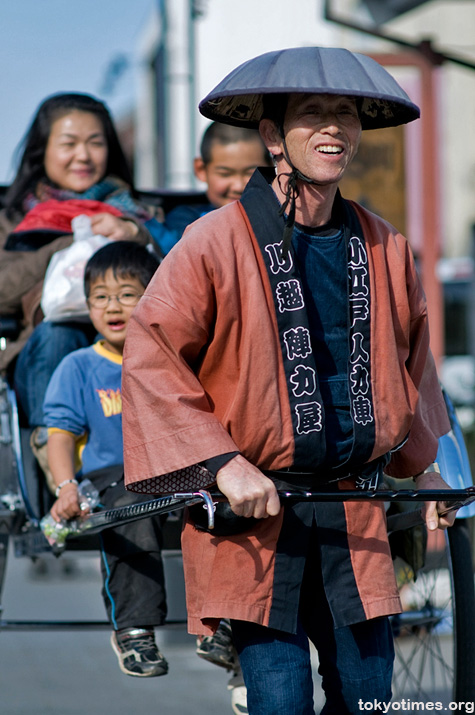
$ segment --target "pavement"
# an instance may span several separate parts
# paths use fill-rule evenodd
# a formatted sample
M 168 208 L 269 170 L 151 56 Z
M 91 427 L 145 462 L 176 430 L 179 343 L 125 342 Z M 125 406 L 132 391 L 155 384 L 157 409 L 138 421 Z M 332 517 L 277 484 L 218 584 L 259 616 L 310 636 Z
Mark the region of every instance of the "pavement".
M 186 614 L 181 552 L 177 551 L 164 551 L 164 559 L 170 623 L 155 630 L 157 642 L 169 663 L 169 674 L 155 678 L 133 678 L 122 673 L 110 645 L 110 628 L 105 619 L 105 609 L 102 601 L 99 557 L 96 552 L 68 552 L 57 559 L 50 554 L 35 562 L 26 557 L 16 558 L 10 549 L 0 611 L 3 626 L 0 630 L 0 715 L 129 715 L 134 712 L 143 715 L 232 715 L 231 694 L 227 687 L 231 674 L 195 655 L 195 638 L 187 633 L 184 621 Z M 319 712 L 324 702 L 317 671 L 318 663 L 316 655 L 312 650 L 312 661 L 315 689 L 315 713 Z M 432 693 L 434 699 L 449 703 L 451 684 L 439 683 L 442 692 Z M 67 621 L 72 623 L 67 629 L 48 626 L 47 622 Z M 37 627 L 15 625 L 14 629 L 9 627 L 8 622 L 37 622 Z M 87 628 L 80 621 L 92 623 Z
M 147 679 L 130 677 L 121 673 L 109 642 L 110 630 L 104 626 L 95 626 L 90 629 L 74 626 L 69 629 L 0 630 L 0 715 L 131 715 L 232 715 L 231 695 L 226 686 L 231 674 L 195 655 L 195 638 L 187 634 L 184 624 L 165 626 L 156 630 L 157 643 L 169 662 L 169 673 L 165 676 Z M 101 583 L 98 558 L 94 552 L 69 552 L 57 559 L 49 555 L 35 564 L 28 558 L 16 558 L 10 553 L 3 592 L 1 618 L 5 621 L 51 621 L 64 620 L 105 622 L 105 612 L 100 593 Z M 165 568 L 168 590 L 169 616 L 171 620 L 182 620 L 185 614 L 180 552 L 166 552 Z M 316 712 L 323 703 L 316 673 Z

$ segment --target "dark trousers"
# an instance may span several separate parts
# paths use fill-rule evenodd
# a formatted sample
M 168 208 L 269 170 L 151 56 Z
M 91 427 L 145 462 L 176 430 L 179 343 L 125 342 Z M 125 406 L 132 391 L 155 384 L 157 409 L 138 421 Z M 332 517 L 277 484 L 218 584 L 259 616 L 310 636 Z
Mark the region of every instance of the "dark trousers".
M 49 381 L 54 371 L 62 359 L 68 354 L 74 350 L 88 346 L 93 342 L 96 332 L 91 323 L 64 323 L 42 322 L 36 327 L 20 353 L 17 360 L 14 375 L 14 383 L 20 405 L 27 419 L 29 427 L 44 426 L 43 403 Z
M 103 580 L 102 594 L 108 617 L 114 630 L 132 627 L 151 627 L 160 625 L 164 622 L 167 612 L 165 582 L 161 552 L 162 542 L 162 517 L 150 516 L 124 525 L 103 530 L 100 535 L 101 549 L 101 568 Z M 101 497 L 101 503 L 106 509 L 149 500 L 150 496 L 134 494 L 125 490 L 121 466 L 87 474 L 87 476 L 99 490 Z
M 379 618 L 335 629 L 323 586 L 318 547 L 314 542 L 307 559 L 301 592 L 297 634 L 292 634 L 241 621 L 232 621 L 233 637 L 239 656 L 247 691 L 247 704 L 250 715 L 314 715 L 313 689 L 309 640 L 316 646 L 319 659 L 319 671 L 326 700 L 320 715 L 357 715 L 361 710 L 361 703 L 375 700 L 389 704 L 391 697 L 391 685 L 394 654 L 393 636 L 388 618 Z

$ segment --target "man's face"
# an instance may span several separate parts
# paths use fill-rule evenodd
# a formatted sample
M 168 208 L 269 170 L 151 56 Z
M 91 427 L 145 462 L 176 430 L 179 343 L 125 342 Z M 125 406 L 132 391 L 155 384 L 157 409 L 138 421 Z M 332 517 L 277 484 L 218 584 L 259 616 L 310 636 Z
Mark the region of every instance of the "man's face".
M 250 178 L 257 167 L 265 165 L 269 163 L 265 156 L 265 149 L 258 136 L 256 140 L 248 141 L 239 141 L 228 144 L 222 144 L 215 142 L 212 147 L 210 163 L 205 164 L 202 159 L 196 159 L 194 167 L 197 178 L 207 184 L 207 195 L 209 200 L 215 207 L 219 208 L 240 198 Z
M 355 98 L 350 97 L 325 94 L 290 94 L 284 121 L 284 132 L 288 155 L 294 166 L 303 174 L 319 184 L 325 185 L 339 182 L 348 166 L 356 154 L 361 136 L 361 123 L 358 115 Z

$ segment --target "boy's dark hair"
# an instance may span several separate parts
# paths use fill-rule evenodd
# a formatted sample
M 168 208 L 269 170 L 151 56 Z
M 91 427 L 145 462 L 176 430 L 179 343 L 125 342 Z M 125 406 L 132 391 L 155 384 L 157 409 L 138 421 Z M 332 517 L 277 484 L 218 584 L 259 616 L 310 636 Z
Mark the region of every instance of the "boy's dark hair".
M 123 278 L 130 277 L 138 279 L 145 289 L 159 265 L 157 258 L 142 245 L 132 241 L 113 241 L 97 251 L 89 260 L 86 265 L 84 277 L 84 290 L 87 299 L 89 297 L 91 284 L 105 275 L 110 268 L 115 278 Z
M 44 166 L 44 158 L 52 124 L 59 118 L 75 110 L 94 114 L 101 122 L 106 140 L 108 153 L 107 160 L 106 175 L 120 178 L 133 189 L 132 175 L 118 138 L 109 110 L 103 102 L 90 95 L 81 93 L 58 93 L 47 98 L 41 103 L 17 151 L 21 155 L 17 173 L 5 197 L 5 205 L 9 214 L 16 209 L 21 211 L 24 198 L 30 193 L 34 192 L 39 181 L 47 179 Z
M 262 144 L 262 152 L 264 164 L 271 164 L 270 155 L 257 130 L 243 127 L 232 126 L 218 122 L 213 122 L 206 130 L 203 135 L 200 147 L 200 154 L 204 164 L 210 163 L 212 159 L 212 149 L 215 144 L 227 145 L 239 142 L 258 142 Z

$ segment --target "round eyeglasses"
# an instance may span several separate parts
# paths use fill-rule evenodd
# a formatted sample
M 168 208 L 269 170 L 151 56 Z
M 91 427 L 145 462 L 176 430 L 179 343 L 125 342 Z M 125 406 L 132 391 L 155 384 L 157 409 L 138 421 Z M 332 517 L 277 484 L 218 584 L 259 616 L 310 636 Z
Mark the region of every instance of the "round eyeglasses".
M 115 298 L 120 305 L 127 307 L 134 307 L 142 296 L 142 294 L 129 290 L 125 290 L 115 295 L 111 295 L 103 293 L 99 293 L 91 294 L 88 299 L 88 304 L 95 308 L 104 309 L 108 306 L 110 301 Z

